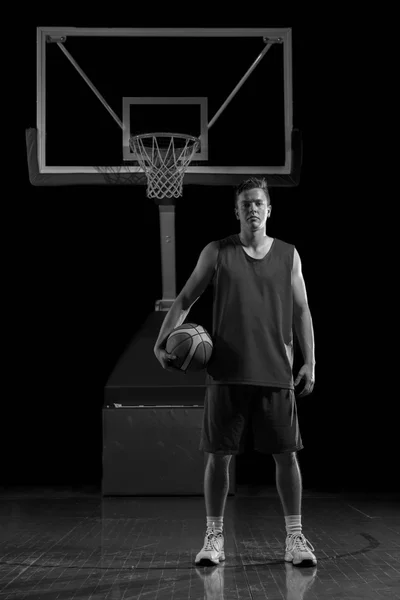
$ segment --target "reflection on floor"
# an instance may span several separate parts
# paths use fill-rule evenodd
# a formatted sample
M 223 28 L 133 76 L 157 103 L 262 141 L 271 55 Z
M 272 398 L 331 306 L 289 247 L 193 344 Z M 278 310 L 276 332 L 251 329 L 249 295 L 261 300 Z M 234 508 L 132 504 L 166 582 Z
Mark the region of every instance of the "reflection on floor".
M 2 489 L 0 497 L 0 600 L 40 599 L 79 600 L 226 599 L 361 599 L 400 598 L 400 501 L 396 496 L 329 494 L 304 490 L 302 516 L 303 533 L 314 547 L 318 563 L 316 567 L 299 569 L 283 560 L 286 534 L 281 506 L 275 488 L 238 487 L 236 495 L 228 498 L 224 522 L 226 562 L 214 567 L 196 567 L 193 560 L 203 544 L 206 523 L 203 497 L 102 497 L 99 489 Z

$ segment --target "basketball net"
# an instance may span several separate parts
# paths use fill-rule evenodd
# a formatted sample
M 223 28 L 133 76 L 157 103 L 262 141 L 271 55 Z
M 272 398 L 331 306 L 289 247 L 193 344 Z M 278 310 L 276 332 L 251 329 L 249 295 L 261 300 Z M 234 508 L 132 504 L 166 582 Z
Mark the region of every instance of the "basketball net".
M 183 179 L 189 165 L 200 144 L 199 139 L 188 135 L 165 133 L 154 133 L 134 136 L 130 138 L 130 146 L 147 178 L 147 198 L 177 198 L 182 195 Z

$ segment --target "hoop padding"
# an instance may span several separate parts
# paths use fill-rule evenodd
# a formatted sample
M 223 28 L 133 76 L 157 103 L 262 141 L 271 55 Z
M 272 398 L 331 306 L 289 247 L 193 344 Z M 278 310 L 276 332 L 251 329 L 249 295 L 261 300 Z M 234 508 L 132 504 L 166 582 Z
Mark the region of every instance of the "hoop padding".
M 155 133 L 134 136 L 130 138 L 130 146 L 147 178 L 147 198 L 177 198 L 182 196 L 183 181 L 185 173 L 200 144 L 199 139 L 188 135 L 165 133 Z

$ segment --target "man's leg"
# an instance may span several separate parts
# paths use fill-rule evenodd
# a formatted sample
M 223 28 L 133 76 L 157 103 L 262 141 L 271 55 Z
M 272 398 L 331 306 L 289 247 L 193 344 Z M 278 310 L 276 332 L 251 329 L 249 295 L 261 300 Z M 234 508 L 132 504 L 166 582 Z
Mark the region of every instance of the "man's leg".
M 203 548 L 200 550 L 195 559 L 195 564 L 200 565 L 218 564 L 225 560 L 223 528 L 223 518 L 227 496 L 229 489 L 229 467 L 231 455 L 219 455 L 208 453 L 204 476 L 204 490 L 207 518 L 207 529 Z
M 226 501 L 229 489 L 229 466 L 232 455 L 220 455 L 208 453 L 208 457 L 204 475 L 204 491 L 207 519 L 214 517 L 218 519 L 222 518 L 224 514 Z
M 302 488 L 302 481 L 299 467 L 295 453 L 284 453 L 282 454 L 274 454 L 274 458 L 276 462 L 276 482 L 282 505 L 285 517 L 285 523 L 287 536 L 286 540 L 285 557 L 285 561 L 292 562 L 297 566 L 315 566 L 317 563 L 317 559 L 311 550 L 315 550 L 302 533 L 301 512 Z
M 273 455 L 276 463 L 276 483 L 285 516 L 294 515 L 301 515 L 302 485 L 301 474 L 295 452 L 286 452 L 288 453 L 276 454 Z
M 285 523 L 287 535 L 298 534 L 302 534 L 301 512 L 302 484 L 300 471 L 295 452 L 286 452 L 288 453 L 276 454 L 273 455 L 276 463 L 276 482 L 277 488 L 281 501 L 285 517 Z

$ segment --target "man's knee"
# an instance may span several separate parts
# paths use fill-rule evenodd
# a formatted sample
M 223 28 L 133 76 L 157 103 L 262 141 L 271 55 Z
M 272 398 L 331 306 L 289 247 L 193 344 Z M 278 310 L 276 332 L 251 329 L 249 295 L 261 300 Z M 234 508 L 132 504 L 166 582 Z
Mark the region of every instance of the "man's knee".
M 232 456 L 233 455 L 226 454 L 222 454 L 206 453 L 207 455 L 207 464 L 218 467 L 228 467 L 230 463 Z
M 274 460 L 275 458 L 276 463 L 281 464 L 292 464 L 296 462 L 296 452 L 283 452 L 285 453 L 273 454 Z

